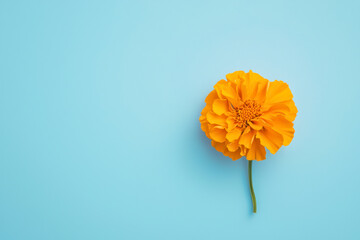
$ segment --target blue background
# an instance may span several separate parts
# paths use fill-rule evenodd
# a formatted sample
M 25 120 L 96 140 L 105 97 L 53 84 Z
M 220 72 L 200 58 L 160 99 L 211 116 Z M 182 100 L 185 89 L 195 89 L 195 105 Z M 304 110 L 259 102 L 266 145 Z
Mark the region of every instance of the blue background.
M 0 5 L 0 111 L 0 239 L 8 240 L 17 239 L 244 239 L 360 239 L 360 201 L 359 114 L 360 18 L 360 5 L 354 1 L 231 1 L 177 1 L 67 1 L 2 1 Z M 291 145 L 253 166 L 254 187 L 258 201 L 258 214 L 252 214 L 247 175 L 247 163 L 244 159 L 234 162 L 213 149 L 201 129 L 198 119 L 206 97 L 215 83 L 230 72 L 251 69 L 271 80 L 284 80 L 290 85 L 299 113 L 295 123 L 296 134 Z

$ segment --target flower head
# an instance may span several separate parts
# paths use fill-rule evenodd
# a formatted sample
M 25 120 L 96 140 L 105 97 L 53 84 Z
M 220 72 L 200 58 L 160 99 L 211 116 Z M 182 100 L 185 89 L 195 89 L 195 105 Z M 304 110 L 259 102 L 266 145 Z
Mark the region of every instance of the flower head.
M 274 155 L 282 145 L 289 145 L 294 135 L 293 122 L 297 113 L 297 109 L 293 100 L 293 96 L 287 84 L 281 81 L 276 80 L 272 82 L 251 71 L 247 73 L 239 71 L 225 75 L 227 80 L 220 80 L 214 87 L 205 100 L 206 104 L 200 115 L 201 128 L 212 141 L 212 145 L 217 150 L 235 160 L 236 160 L 246 155 L 247 160 L 264 160 L 266 156 L 265 146 Z

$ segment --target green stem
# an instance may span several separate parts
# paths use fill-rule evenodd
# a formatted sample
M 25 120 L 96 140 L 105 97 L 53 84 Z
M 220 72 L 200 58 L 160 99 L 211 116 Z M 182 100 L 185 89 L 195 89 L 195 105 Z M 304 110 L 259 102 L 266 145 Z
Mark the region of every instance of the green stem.
M 253 207 L 253 213 L 256 213 L 256 200 L 254 191 L 252 181 L 252 163 L 253 161 L 251 160 L 249 161 L 248 162 L 248 170 L 249 184 L 252 201 Z

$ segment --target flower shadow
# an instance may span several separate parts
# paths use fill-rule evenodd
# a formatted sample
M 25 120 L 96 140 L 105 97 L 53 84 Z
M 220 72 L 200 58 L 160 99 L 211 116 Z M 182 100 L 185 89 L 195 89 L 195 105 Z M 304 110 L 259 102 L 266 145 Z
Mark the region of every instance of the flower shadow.
M 184 160 L 183 169 L 196 183 L 204 187 L 212 189 L 218 188 L 219 194 L 232 194 L 231 198 L 241 206 L 239 209 L 243 212 L 237 214 L 243 214 L 249 211 L 249 215 L 254 215 L 252 212 L 252 205 L 248 183 L 247 160 L 244 158 L 234 161 L 214 149 L 211 144 L 211 140 L 207 138 L 205 134 L 201 129 L 199 120 L 198 120 L 201 109 L 200 109 L 190 116 L 192 116 L 187 125 L 188 126 L 183 143 L 183 148 L 186 149 L 183 153 Z

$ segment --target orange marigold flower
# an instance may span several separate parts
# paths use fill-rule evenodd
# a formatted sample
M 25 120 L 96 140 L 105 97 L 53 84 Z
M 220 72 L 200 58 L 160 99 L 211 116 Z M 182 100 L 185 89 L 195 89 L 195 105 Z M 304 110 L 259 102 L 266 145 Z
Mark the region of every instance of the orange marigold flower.
M 294 133 L 293 122 L 297 113 L 297 109 L 293 100 L 293 96 L 287 84 L 282 81 L 276 80 L 272 82 L 255 73 L 250 70 L 247 74 L 243 71 L 238 71 L 226 75 L 226 80 L 220 80 L 214 87 L 205 100 L 206 104 L 200 115 L 201 128 L 212 141 L 212 145 L 218 151 L 229 157 L 234 161 L 246 155 L 247 160 L 264 160 L 266 156 L 265 146 L 274 155 L 282 145 L 288 146 L 293 139 Z

